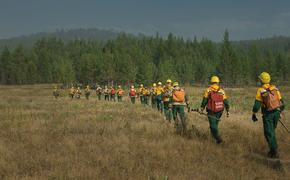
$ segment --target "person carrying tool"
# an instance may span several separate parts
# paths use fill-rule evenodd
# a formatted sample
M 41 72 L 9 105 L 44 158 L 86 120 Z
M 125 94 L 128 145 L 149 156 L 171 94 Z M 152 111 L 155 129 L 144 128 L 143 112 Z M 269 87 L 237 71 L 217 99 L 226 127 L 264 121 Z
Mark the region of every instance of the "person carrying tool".
M 275 130 L 277 126 L 278 121 L 280 120 L 281 114 L 285 107 L 281 94 L 278 88 L 270 83 L 271 79 L 270 74 L 266 72 L 262 72 L 258 77 L 262 85 L 258 89 L 256 95 L 255 102 L 253 108 L 252 120 L 255 122 L 258 121 L 256 114 L 259 110 L 261 107 L 262 114 L 264 133 L 264 135 L 268 144 L 270 150 L 268 153 L 268 157 L 273 158 L 279 158 L 277 141 L 276 139 Z
M 57 86 L 55 86 L 53 91 L 53 95 L 55 98 L 56 100 L 60 95 L 60 93 Z
M 105 85 L 104 92 L 104 98 L 106 101 L 110 101 L 109 97 L 110 93 L 110 91 L 108 87 L 106 86 Z
M 162 85 L 162 83 L 160 82 L 158 82 L 158 85 L 156 89 L 156 103 L 158 111 L 160 111 L 162 114 L 163 110 L 162 99 L 162 94 L 164 91 Z
M 184 90 L 185 89 L 180 88 L 178 81 L 173 83 L 172 96 L 172 108 L 173 118 L 175 123 L 175 127 L 176 127 L 178 131 L 179 124 L 178 120 L 178 116 L 179 114 L 182 129 L 182 133 L 185 134 L 186 132 L 186 122 L 185 109 L 184 111 L 185 106 L 188 106 L 188 98 Z
M 116 101 L 115 97 L 116 95 L 116 91 L 113 86 L 111 86 L 110 91 L 110 101 L 114 101 L 115 102 Z
M 129 96 L 132 104 L 135 104 L 136 99 L 137 95 L 136 89 L 135 89 L 133 85 L 132 85 L 129 92 Z
M 124 96 L 124 91 L 121 87 L 121 85 L 119 85 L 117 91 L 117 96 L 118 102 L 122 102 L 123 94 Z
M 220 81 L 219 77 L 215 76 L 211 76 L 211 84 L 206 90 L 204 94 L 200 110 L 200 113 L 204 113 L 203 112 L 206 106 L 206 109 L 209 122 L 211 134 L 215 139 L 217 144 L 219 144 L 223 142 L 223 141 L 219 133 L 218 126 L 225 107 L 227 113 L 227 117 L 229 117 L 229 112 L 230 106 L 226 96 L 225 92 L 219 85 Z
M 143 94 L 144 88 L 143 84 L 140 84 L 140 86 L 138 90 L 138 95 L 140 99 L 141 104 L 144 104 L 144 95 Z
M 162 97 L 164 112 L 166 119 L 167 120 L 170 122 L 172 118 L 172 106 L 171 102 L 172 98 L 172 90 L 173 92 L 172 82 L 169 78 L 166 82 L 166 84 L 163 90 Z
M 101 100 L 102 93 L 102 89 L 100 85 L 98 85 L 96 89 L 96 94 L 98 98 L 98 100 Z
M 90 89 L 89 85 L 87 85 L 84 91 L 85 91 L 85 96 L 88 101 L 89 99 L 90 93 Z
M 76 91 L 76 90 L 73 85 L 70 89 L 69 95 L 71 98 L 72 100 L 74 98 Z
M 152 108 L 156 108 L 157 107 L 156 104 L 156 83 L 153 83 L 153 85 L 151 89 L 150 88 L 151 100 L 151 104 Z

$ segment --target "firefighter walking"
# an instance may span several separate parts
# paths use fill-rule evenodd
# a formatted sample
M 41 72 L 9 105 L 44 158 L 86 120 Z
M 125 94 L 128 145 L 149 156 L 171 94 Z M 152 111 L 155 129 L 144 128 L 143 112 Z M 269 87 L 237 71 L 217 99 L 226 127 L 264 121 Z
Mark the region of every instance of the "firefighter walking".
M 96 93 L 98 100 L 101 100 L 102 93 L 102 89 L 100 85 L 98 85 L 96 89 Z
M 186 119 L 185 112 L 184 108 L 188 105 L 188 97 L 187 97 L 185 92 L 184 89 L 180 88 L 178 82 L 174 82 L 172 92 L 172 109 L 173 117 L 175 124 L 176 129 L 178 133 L 186 134 L 187 127 L 186 126 Z M 178 114 L 180 118 L 180 123 L 178 119 L 178 118 Z
M 143 84 L 140 84 L 140 86 L 138 90 L 138 95 L 140 99 L 141 104 L 144 104 L 144 93 L 143 95 L 144 88 Z
M 88 101 L 89 99 L 90 93 L 90 89 L 89 85 L 87 85 L 84 91 L 85 92 L 85 96 Z
M 145 86 L 142 93 L 143 95 L 143 104 L 145 105 L 149 105 L 150 90 L 146 87 Z
M 163 90 L 162 83 L 160 82 L 158 82 L 158 85 L 156 89 L 156 104 L 158 111 L 162 112 L 161 113 L 163 112 L 162 97 Z
M 206 106 L 206 109 L 209 122 L 211 134 L 215 139 L 217 144 L 219 144 L 223 142 L 223 141 L 219 133 L 218 124 L 219 126 L 220 119 L 223 113 L 224 109 L 225 108 L 227 112 L 227 117 L 229 117 L 229 109 L 230 107 L 225 92 L 219 85 L 220 81 L 218 77 L 216 76 L 212 76 L 211 79 L 211 84 L 206 90 L 204 94 L 201 106 L 200 112 L 202 113 Z
M 74 87 L 73 85 L 70 89 L 69 95 L 71 99 L 73 99 L 76 92 L 75 88 Z
M 108 87 L 106 86 L 105 85 L 104 92 L 104 98 L 107 102 L 108 101 L 110 100 L 109 95 L 110 95 L 110 91 Z
M 278 147 L 276 138 L 275 131 L 277 124 L 280 119 L 281 115 L 281 113 L 284 109 L 284 103 L 280 92 L 278 88 L 270 83 L 271 79 L 270 74 L 266 72 L 263 72 L 259 75 L 259 79 L 262 85 L 258 89 L 256 95 L 255 102 L 253 108 L 253 112 L 252 119 L 254 122 L 258 121 L 256 114 L 259 110 L 261 107 L 262 114 L 264 133 L 264 135 L 269 147 L 268 157 L 273 158 L 277 158 L 279 157 L 278 152 Z
M 156 83 L 153 83 L 153 85 L 150 91 L 151 97 L 151 104 L 152 108 L 157 108 L 156 103 Z
M 81 94 L 82 94 L 80 87 L 77 87 L 77 89 L 75 93 L 76 98 L 79 99 L 81 98 Z
M 166 84 L 163 90 L 162 97 L 164 113 L 167 121 L 168 120 L 170 122 L 172 118 L 172 106 L 171 102 L 172 98 L 172 90 L 173 92 L 172 82 L 169 78 L 166 82 Z
M 136 89 L 133 87 L 135 86 L 131 86 L 129 93 L 129 96 L 132 104 L 136 104 L 135 103 L 137 95 Z
M 118 102 L 122 102 L 123 94 L 124 96 L 124 91 L 120 85 L 119 84 L 117 91 L 117 98 Z
M 115 99 L 116 95 L 116 89 L 115 91 L 114 87 L 111 86 L 110 91 L 110 101 L 114 101 L 115 103 L 116 99 L 116 97 Z
M 60 93 L 57 86 L 55 86 L 53 91 L 53 95 L 55 98 L 56 100 L 60 95 Z

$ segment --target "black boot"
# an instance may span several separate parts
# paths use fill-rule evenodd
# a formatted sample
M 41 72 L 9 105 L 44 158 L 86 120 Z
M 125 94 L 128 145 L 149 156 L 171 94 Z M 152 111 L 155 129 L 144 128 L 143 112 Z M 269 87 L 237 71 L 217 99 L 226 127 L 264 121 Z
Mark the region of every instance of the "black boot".
M 278 154 L 277 150 L 270 150 L 267 155 L 269 158 L 279 158 L 279 154 Z
M 223 143 L 223 141 L 221 137 L 217 137 L 216 139 L 216 143 L 219 144 Z

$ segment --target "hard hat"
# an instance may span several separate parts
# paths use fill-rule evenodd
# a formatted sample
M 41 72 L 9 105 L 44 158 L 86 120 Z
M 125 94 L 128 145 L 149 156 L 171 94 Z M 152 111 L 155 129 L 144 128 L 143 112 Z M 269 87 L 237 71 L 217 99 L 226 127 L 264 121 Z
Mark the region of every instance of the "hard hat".
M 166 83 L 172 83 L 172 80 L 171 79 L 167 79 Z
M 143 84 L 140 84 L 140 87 L 143 87 Z
M 89 88 L 89 85 L 87 85 L 87 88 Z
M 158 85 L 162 85 L 162 83 L 160 82 L 158 82 Z
M 270 74 L 266 72 L 263 72 L 258 76 L 262 83 L 266 84 L 270 83 L 271 79 Z
M 153 87 L 156 87 L 156 83 L 153 83 Z
M 174 86 L 179 86 L 179 83 L 178 82 L 174 82 L 173 85 Z
M 132 88 L 134 88 L 133 84 L 131 87 Z
M 212 76 L 211 79 L 211 83 L 219 83 L 220 81 L 219 77 L 217 76 Z
M 121 88 L 121 85 L 119 85 L 118 88 Z

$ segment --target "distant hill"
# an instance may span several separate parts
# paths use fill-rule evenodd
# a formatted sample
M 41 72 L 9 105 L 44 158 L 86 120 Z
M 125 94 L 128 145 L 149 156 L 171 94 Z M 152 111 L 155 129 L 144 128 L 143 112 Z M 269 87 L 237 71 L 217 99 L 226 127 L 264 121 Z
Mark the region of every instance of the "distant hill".
M 39 39 L 45 37 L 56 37 L 66 41 L 78 39 L 92 40 L 105 41 L 116 38 L 117 37 L 119 33 L 112 30 L 104 30 L 93 28 L 89 28 L 91 29 L 80 29 L 62 30 L 58 30 L 54 32 L 41 32 L 33 34 L 20 36 L 11 38 L 4 39 L 0 39 L 0 49 L 1 49 L 5 46 L 10 47 L 8 48 L 13 48 L 20 44 L 21 44 L 25 47 L 32 47 L 35 42 Z

